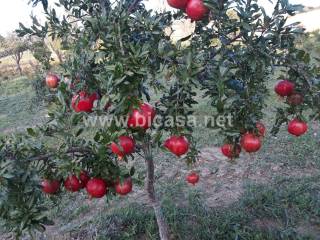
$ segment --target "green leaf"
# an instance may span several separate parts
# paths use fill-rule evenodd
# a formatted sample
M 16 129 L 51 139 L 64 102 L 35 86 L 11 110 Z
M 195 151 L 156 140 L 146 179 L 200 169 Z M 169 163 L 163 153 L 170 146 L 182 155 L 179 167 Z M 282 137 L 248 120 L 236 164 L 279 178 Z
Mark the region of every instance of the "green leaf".
M 85 129 L 81 128 L 76 132 L 75 136 L 78 137 L 81 135 L 84 130 Z
M 129 172 L 130 176 L 133 176 L 135 173 L 135 169 L 136 168 L 132 167 L 131 166 L 130 173 Z
M 37 136 L 36 132 L 31 128 L 27 128 L 27 131 L 29 135 L 33 137 Z

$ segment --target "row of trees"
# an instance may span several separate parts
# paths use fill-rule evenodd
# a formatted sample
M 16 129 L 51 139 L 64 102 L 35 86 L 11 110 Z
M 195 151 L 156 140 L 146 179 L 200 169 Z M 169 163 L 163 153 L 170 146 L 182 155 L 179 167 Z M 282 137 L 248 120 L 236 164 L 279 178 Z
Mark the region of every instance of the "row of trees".
M 21 65 L 21 61 L 26 51 L 30 51 L 37 61 L 41 63 L 46 69 L 50 69 L 50 62 L 53 60 L 52 55 L 53 52 L 60 63 L 63 61 L 63 52 L 61 49 L 61 41 L 57 40 L 53 40 L 49 38 L 42 39 L 37 37 L 28 38 L 24 37 L 25 38 L 18 37 L 14 32 L 5 37 L 0 36 L 0 59 L 6 57 L 12 57 L 16 65 L 17 72 L 21 75 L 23 74 Z
M 276 135 L 281 125 L 294 118 L 307 120 L 307 112 L 312 112 L 310 119 L 319 120 L 320 105 L 319 84 L 310 81 L 319 76 L 319 70 L 308 53 L 295 47 L 295 40 L 304 33 L 296 24 L 286 25 L 287 15 L 293 15 L 298 6 L 289 4 L 287 0 L 277 0 L 273 14 L 269 16 L 256 0 L 188 0 L 188 15 L 195 17 L 194 12 L 200 4 L 201 10 L 197 12 L 196 32 L 174 44 L 164 30 L 171 26 L 173 21 L 187 18 L 183 11 L 155 13 L 146 10 L 140 0 L 81 0 L 77 1 L 61 0 L 55 4 L 67 13 L 64 17 L 58 19 L 55 8 L 48 8 L 48 0 L 33 0 L 34 5 L 42 3 L 48 21 L 42 26 L 35 19 L 31 29 L 22 25 L 18 32 L 20 36 L 36 36 L 42 39 L 49 35 L 54 39 L 60 38 L 68 52 L 67 60 L 63 62 L 61 75 L 68 74 L 74 83 L 69 87 L 61 81 L 58 87 L 56 98 L 47 124 L 30 129 L 26 133 L 2 138 L 0 146 L 0 216 L 9 230 L 16 232 L 18 237 L 26 231 L 45 230 L 45 225 L 53 223 L 47 217 L 40 184 L 43 179 L 60 187 L 60 181 L 64 178 L 66 189 L 70 189 L 69 181 L 76 182 L 78 177 L 85 170 L 91 179 L 100 179 L 98 183 L 108 182 L 109 194 L 115 193 L 114 186 L 127 180 L 129 176 L 134 177 L 134 168 L 128 168 L 126 164 L 141 156 L 145 161 L 146 169 L 145 188 L 155 213 L 161 240 L 170 239 L 169 229 L 154 187 L 154 148 L 167 149 L 186 162 L 191 170 L 198 157 L 197 145 L 192 135 L 193 129 L 189 126 L 179 126 L 175 121 L 172 127 L 163 123 L 159 126 L 152 126 L 152 120 L 156 113 L 164 119 L 169 115 L 175 119 L 180 116 L 186 117 L 193 113 L 197 95 L 202 92 L 217 116 L 232 114 L 234 125 L 220 131 L 225 137 L 226 143 L 238 146 L 243 135 L 256 137 L 260 133 L 256 123 L 263 121 L 263 110 L 266 106 L 265 100 L 269 94 L 268 83 L 273 80 L 279 71 L 282 79 L 289 79 L 294 86 L 295 91 L 304 97 L 303 104 L 279 108 L 273 131 Z M 135 124 L 130 120 L 127 125 L 118 125 L 115 120 L 107 127 L 97 127 L 88 131 L 82 118 L 93 114 L 115 118 L 139 116 L 152 119 L 148 124 Z M 126 153 L 127 145 L 122 145 L 124 137 L 133 147 Z M 197 175 L 192 174 L 189 180 L 195 184 Z M 236 18 L 229 15 L 230 9 L 237 14 Z M 154 107 L 146 103 L 152 99 Z M 188 40 L 191 44 L 181 44 Z

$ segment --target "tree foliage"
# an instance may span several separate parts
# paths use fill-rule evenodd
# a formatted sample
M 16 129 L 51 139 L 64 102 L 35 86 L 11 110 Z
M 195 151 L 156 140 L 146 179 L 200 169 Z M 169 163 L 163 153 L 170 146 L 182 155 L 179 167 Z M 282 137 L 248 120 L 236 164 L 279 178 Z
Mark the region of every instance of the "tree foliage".
M 0 171 L 1 181 L 1 196 L 0 200 L 1 216 L 9 230 L 14 230 L 19 236 L 26 230 L 43 230 L 48 223 L 39 184 L 41 179 L 64 179 L 71 174 L 79 174 L 82 169 L 87 169 L 92 177 L 100 177 L 112 182 L 134 175 L 134 168 L 128 168 L 126 162 L 133 161 L 140 155 L 146 160 L 147 170 L 147 189 L 157 217 L 158 223 L 164 220 L 159 211 L 159 204 L 154 193 L 152 150 L 163 146 L 163 142 L 168 135 L 185 135 L 191 143 L 190 151 L 183 158 L 191 168 L 197 159 L 198 151 L 192 135 L 193 128 L 189 126 L 178 126 L 177 122 L 168 127 L 163 120 L 159 126 L 154 126 L 149 130 L 133 129 L 117 125 L 115 121 L 108 127 L 87 128 L 83 117 L 90 115 L 120 117 L 127 116 L 144 101 L 154 101 L 158 116 L 163 119 L 167 116 L 187 116 L 193 113 L 197 95 L 202 92 L 217 115 L 232 114 L 235 124 L 220 132 L 225 135 L 228 142 L 239 143 L 243 130 L 257 133 L 256 122 L 261 121 L 269 92 L 267 85 L 273 80 L 280 78 L 290 79 L 296 86 L 296 90 L 305 96 L 305 104 L 279 109 L 274 128 L 274 134 L 283 123 L 294 117 L 307 118 L 306 112 L 312 112 L 310 119 L 319 119 L 319 85 L 313 79 L 318 77 L 319 69 L 304 50 L 296 48 L 295 39 L 304 33 L 296 24 L 286 25 L 287 15 L 293 15 L 299 6 L 289 4 L 287 0 L 279 0 L 276 4 L 273 14 L 269 16 L 256 0 L 225 1 L 221 0 L 205 0 L 206 5 L 210 10 L 209 15 L 201 21 L 196 22 L 196 31 L 188 37 L 173 44 L 163 29 L 171 26 L 173 20 L 186 18 L 183 11 L 158 13 L 146 10 L 140 1 L 59 0 L 56 6 L 65 9 L 66 15 L 59 19 L 55 9 L 49 7 L 46 0 L 33 0 L 35 5 L 41 2 L 45 11 L 47 22 L 42 26 L 33 16 L 33 25 L 30 29 L 21 24 L 18 32 L 20 36 L 29 35 L 43 37 L 48 35 L 54 39 L 60 39 L 68 53 L 67 59 L 62 63 L 63 73 L 70 76 L 74 84 L 73 89 L 61 82 L 58 89 L 53 110 L 49 112 L 48 124 L 27 130 L 27 134 L 4 137 L 0 148 L 1 160 Z M 80 91 L 96 92 L 103 97 L 97 102 L 93 113 L 75 113 L 70 105 L 71 98 Z M 108 147 L 113 142 L 121 135 L 132 136 L 136 142 L 136 154 L 128 156 L 121 163 Z M 237 18 L 229 14 L 230 9 L 237 14 Z M 111 107 L 105 111 L 106 103 L 111 103 Z M 190 45 L 184 45 L 181 41 L 190 41 Z

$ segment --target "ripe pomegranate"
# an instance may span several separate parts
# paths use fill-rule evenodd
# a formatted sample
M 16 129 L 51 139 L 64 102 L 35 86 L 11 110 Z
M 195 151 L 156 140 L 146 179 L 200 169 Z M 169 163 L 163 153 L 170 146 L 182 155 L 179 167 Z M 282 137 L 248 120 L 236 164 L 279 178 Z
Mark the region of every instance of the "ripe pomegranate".
M 244 150 L 249 153 L 256 152 L 260 149 L 262 145 L 259 136 L 253 135 L 255 134 L 247 133 L 243 135 L 241 139 L 241 145 Z
M 156 113 L 154 108 L 149 104 L 147 103 L 142 103 L 138 109 L 133 109 L 132 113 L 129 116 L 127 124 L 129 128 L 142 128 L 146 130 L 147 129 L 151 127 L 151 125 Z
M 189 148 L 189 143 L 186 137 L 182 136 L 171 136 L 171 137 L 167 139 L 164 143 L 164 145 L 168 150 L 174 154 L 179 157 L 179 156 L 183 155 L 188 152 Z
M 302 135 L 307 132 L 308 128 L 308 126 L 305 122 L 298 119 L 294 119 L 290 121 L 288 125 L 288 132 L 293 135 L 297 136 L 297 137 Z
M 207 13 L 208 13 L 209 9 L 204 5 L 203 0 L 189 0 L 186 7 L 186 11 L 187 15 L 192 19 L 190 20 L 197 21 L 202 20 Z
M 97 100 L 101 99 L 101 97 L 99 93 L 95 92 L 89 96 L 90 100 L 93 102 Z
M 287 100 L 288 104 L 293 105 L 291 106 L 296 106 L 302 104 L 304 100 L 303 96 L 302 95 L 298 93 L 295 93 L 293 94 L 289 96 L 288 96 Z
M 174 8 L 181 9 L 185 9 L 189 0 L 167 0 L 168 5 Z
M 239 156 L 241 152 L 241 146 L 237 144 L 236 145 L 232 144 L 224 144 L 221 148 L 221 152 L 227 157 L 231 159 L 239 157 Z
M 60 181 L 56 180 L 51 180 L 45 179 L 41 182 L 42 190 L 43 192 L 49 194 L 54 194 L 58 192 L 60 188 Z
M 81 187 L 82 188 L 86 187 L 87 182 L 90 180 L 90 176 L 89 176 L 88 172 L 83 170 L 84 171 L 81 171 L 79 176 Z
M 57 75 L 53 74 L 48 74 L 46 77 L 46 85 L 50 88 L 57 88 L 60 81 L 59 77 Z
M 68 176 L 64 183 L 64 185 L 66 189 L 67 190 L 71 192 L 76 192 L 80 190 L 81 186 L 81 184 L 78 178 L 74 175 L 69 175 L 71 176 Z
M 186 178 L 187 182 L 194 185 L 199 182 L 199 178 L 200 178 L 198 174 L 196 172 L 192 172 L 188 174 Z
M 103 179 L 97 178 L 91 178 L 93 179 L 89 180 L 86 186 L 86 189 L 89 195 L 94 198 L 102 198 L 107 192 L 107 187 L 106 183 Z
M 259 136 L 264 137 L 266 132 L 266 128 L 264 124 L 260 122 L 258 122 L 256 123 L 256 127 L 258 130 Z
M 92 94 L 94 95 L 89 95 L 84 91 L 82 91 L 78 94 L 73 96 L 72 101 L 72 108 L 73 108 L 75 112 L 92 112 L 93 105 L 97 97 L 96 93 Z
M 126 178 L 122 183 L 119 181 L 116 182 L 115 186 L 115 190 L 118 194 L 122 195 L 126 195 L 132 191 L 132 180 L 129 176 L 129 178 Z
M 125 136 L 120 136 L 119 139 L 118 143 L 113 142 L 111 145 L 111 148 L 112 152 L 119 156 L 121 158 L 122 158 L 126 155 L 128 155 L 134 152 L 135 147 L 135 143 L 133 139 L 131 137 Z
M 288 96 L 292 94 L 294 92 L 295 84 L 287 80 L 281 80 L 280 82 L 279 80 L 275 87 L 275 89 L 274 89 L 277 94 L 282 97 Z

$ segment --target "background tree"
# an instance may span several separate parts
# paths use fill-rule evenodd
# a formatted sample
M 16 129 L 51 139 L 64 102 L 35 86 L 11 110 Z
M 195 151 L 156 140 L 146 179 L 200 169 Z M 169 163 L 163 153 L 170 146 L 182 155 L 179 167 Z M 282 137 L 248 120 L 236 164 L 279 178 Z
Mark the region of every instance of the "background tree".
M 17 70 L 20 75 L 22 75 L 22 69 L 20 63 L 22 58 L 25 51 L 29 49 L 29 45 L 27 40 L 23 38 L 18 37 L 15 33 L 10 33 L 5 39 L 5 41 L 3 45 L 6 49 L 6 53 L 7 51 L 9 55 L 12 55 L 12 57 L 16 64 Z
M 34 75 L 31 81 L 32 81 L 32 86 L 34 90 L 35 93 L 34 102 L 44 101 L 44 102 L 48 103 L 53 99 L 52 94 L 49 89 L 48 89 L 44 80 L 47 74 L 51 69 L 51 61 L 53 60 L 52 56 L 52 52 L 49 48 L 45 42 L 45 40 L 41 38 L 33 37 L 31 40 L 30 46 L 30 50 L 34 58 L 37 60 L 38 64 L 35 66 L 34 71 Z

